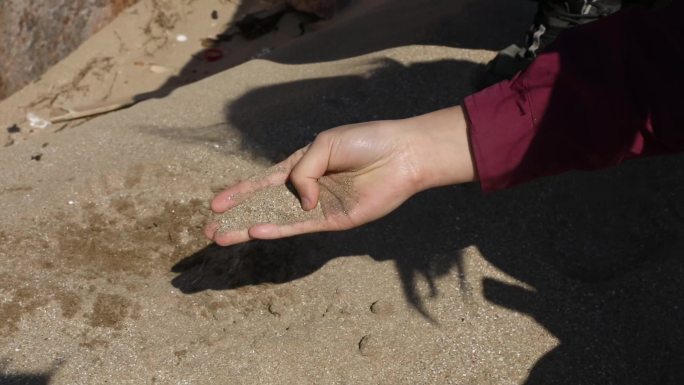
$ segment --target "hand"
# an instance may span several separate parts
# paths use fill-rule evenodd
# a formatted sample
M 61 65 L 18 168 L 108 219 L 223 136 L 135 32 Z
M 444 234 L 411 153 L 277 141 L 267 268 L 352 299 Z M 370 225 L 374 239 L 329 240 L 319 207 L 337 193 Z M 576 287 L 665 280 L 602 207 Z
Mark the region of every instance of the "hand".
M 273 167 L 271 173 L 259 179 L 241 182 L 216 195 L 211 205 L 213 211 L 221 213 L 238 205 L 243 199 L 259 189 L 291 182 L 297 190 L 304 210 L 313 210 L 320 201 L 324 219 L 281 225 L 271 224 L 257 224 L 248 229 L 220 233 L 216 222 L 206 225 L 205 234 L 219 245 L 230 245 L 254 239 L 273 239 L 313 232 L 350 229 L 378 219 L 392 211 L 417 192 L 433 187 L 475 180 L 473 163 L 468 141 L 466 122 L 461 107 L 453 107 L 417 117 L 401 120 L 369 122 L 338 127 L 321 133 L 312 144 L 297 151 L 284 161 Z

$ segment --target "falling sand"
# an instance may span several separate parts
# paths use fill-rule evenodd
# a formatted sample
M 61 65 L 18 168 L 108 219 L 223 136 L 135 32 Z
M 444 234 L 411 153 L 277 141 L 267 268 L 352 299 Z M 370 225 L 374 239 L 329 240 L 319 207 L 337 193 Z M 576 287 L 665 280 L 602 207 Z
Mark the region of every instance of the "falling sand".
M 352 179 L 348 177 L 323 177 L 318 182 L 321 188 L 319 203 L 315 208 L 309 211 L 303 210 L 295 189 L 290 185 L 271 186 L 258 190 L 247 197 L 240 204 L 224 213 L 217 216 L 219 224 L 218 232 L 222 233 L 250 228 L 256 224 L 269 223 L 281 225 L 314 220 L 322 221 L 334 215 L 347 215 L 356 200 L 353 185 Z
M 219 216 L 219 227 L 218 231 L 222 233 L 244 229 L 260 223 L 286 224 L 311 220 L 320 220 L 325 219 L 320 204 L 310 211 L 303 210 L 297 196 L 285 185 L 279 185 L 258 190 L 234 208 Z

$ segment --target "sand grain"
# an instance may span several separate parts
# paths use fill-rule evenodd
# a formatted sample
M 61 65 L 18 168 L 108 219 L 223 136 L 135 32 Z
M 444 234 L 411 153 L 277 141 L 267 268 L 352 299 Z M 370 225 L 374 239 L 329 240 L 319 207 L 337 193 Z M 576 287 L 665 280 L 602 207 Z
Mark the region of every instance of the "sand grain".
M 298 197 L 294 194 L 292 189 L 285 185 L 268 187 L 255 192 L 251 196 L 234 208 L 218 216 L 219 222 L 218 232 L 222 233 L 245 229 L 261 223 L 288 224 L 313 220 L 323 220 L 324 216 L 320 204 L 310 211 L 303 210 Z

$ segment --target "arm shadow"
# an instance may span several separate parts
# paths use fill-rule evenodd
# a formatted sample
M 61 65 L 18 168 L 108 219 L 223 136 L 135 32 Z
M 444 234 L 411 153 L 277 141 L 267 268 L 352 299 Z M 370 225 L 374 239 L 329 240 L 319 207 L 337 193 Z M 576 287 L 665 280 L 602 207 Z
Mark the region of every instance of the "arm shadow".
M 333 258 L 366 254 L 379 261 L 393 261 L 403 285 L 406 300 L 428 319 L 439 323 L 425 308 L 414 284 L 420 276 L 431 282 L 450 274 L 467 287 L 468 276 L 462 270 L 461 250 L 475 244 L 491 264 L 535 289 L 527 292 L 490 279 L 483 282 L 485 298 L 500 306 L 532 316 L 559 339 L 559 345 L 540 360 L 531 371 L 527 384 L 557 383 L 682 384 L 684 363 L 684 298 L 681 294 L 684 276 L 684 156 L 671 156 L 631 162 L 619 168 L 590 173 L 570 173 L 484 196 L 475 185 L 440 188 L 417 195 L 391 215 L 362 228 L 340 233 L 315 234 L 268 242 L 255 242 L 223 249 L 212 245 L 182 260 L 172 270 L 178 274 L 171 283 L 186 294 L 210 290 L 228 290 L 265 283 L 284 283 L 312 274 Z M 242 134 L 243 148 L 258 157 L 274 161 L 309 141 L 315 133 L 337 125 L 361 121 L 406 117 L 459 103 L 472 89 L 470 81 L 482 69 L 482 65 L 454 60 L 404 65 L 390 61 L 381 62 L 369 76 L 346 76 L 285 83 L 252 90 L 225 107 L 228 122 Z

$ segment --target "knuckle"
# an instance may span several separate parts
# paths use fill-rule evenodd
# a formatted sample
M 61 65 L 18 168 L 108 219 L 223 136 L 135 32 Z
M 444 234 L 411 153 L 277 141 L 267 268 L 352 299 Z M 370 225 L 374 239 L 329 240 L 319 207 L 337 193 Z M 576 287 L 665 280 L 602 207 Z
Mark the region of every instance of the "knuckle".
M 290 179 L 292 183 L 299 192 L 303 192 L 303 190 L 308 190 L 309 184 L 309 178 L 300 170 L 298 171 L 293 171 L 293 172 Z

